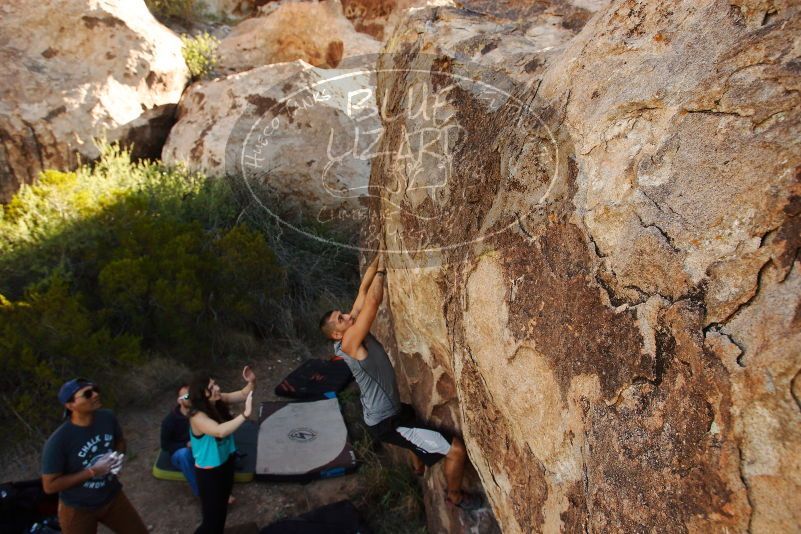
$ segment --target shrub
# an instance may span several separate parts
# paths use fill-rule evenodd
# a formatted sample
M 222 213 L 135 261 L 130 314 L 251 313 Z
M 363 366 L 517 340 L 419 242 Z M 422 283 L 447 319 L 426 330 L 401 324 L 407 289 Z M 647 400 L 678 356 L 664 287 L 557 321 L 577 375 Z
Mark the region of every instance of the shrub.
M 213 296 L 216 311 L 224 317 L 225 322 L 239 327 L 254 326 L 264 337 L 275 326 L 264 321 L 253 319 L 281 313 L 276 304 L 280 302 L 285 292 L 285 274 L 279 266 L 277 257 L 264 238 L 262 234 L 244 225 L 237 225 L 215 242 L 215 250 L 218 263 L 215 273 L 217 278 L 215 286 L 222 289 L 221 294 Z
M 14 415 L 31 434 L 61 414 L 54 400 L 59 387 L 67 376 L 92 376 L 99 380 L 124 372 L 142 361 L 138 337 L 122 333 L 115 334 L 81 302 L 80 295 L 72 294 L 66 281 L 59 272 L 28 292 L 23 300 L 13 302 L 0 295 L 0 389 L 3 403 L 0 411 L 7 415 Z
M 215 341 L 234 329 L 246 329 L 263 337 L 276 331 L 275 310 L 284 298 L 286 273 L 260 230 L 236 219 L 239 206 L 226 181 L 210 180 L 179 167 L 171 168 L 152 162 L 132 163 L 128 153 L 114 146 L 104 146 L 100 161 L 70 173 L 47 171 L 35 186 L 26 186 L 5 206 L 0 207 L 0 401 L 0 415 L 14 419 L 30 433 L 57 419 L 60 412 L 52 401 L 61 382 L 70 376 L 87 375 L 98 380 L 114 381 L 157 356 L 203 365 L 218 357 Z
M 198 79 L 208 77 L 213 71 L 218 61 L 216 50 L 220 43 L 220 41 L 206 32 L 193 37 L 182 35 L 181 38 L 183 44 L 182 49 L 182 53 L 189 71 L 193 78 Z
M 279 333 L 284 350 L 302 357 L 315 357 L 330 349 L 330 344 L 323 339 L 318 327 L 319 316 L 325 311 L 334 308 L 345 308 L 351 305 L 358 289 L 359 278 L 358 257 L 355 249 L 338 246 L 332 243 L 345 243 L 352 246 L 358 244 L 358 235 L 353 232 L 343 235 L 334 228 L 317 222 L 313 217 L 304 217 L 302 210 L 295 209 L 285 198 L 278 197 L 268 186 L 251 183 L 247 184 L 241 179 L 229 179 L 229 183 L 242 209 L 236 217 L 263 236 L 269 249 L 274 253 L 278 265 L 283 268 L 285 275 L 284 291 L 280 305 L 281 313 L 276 316 L 277 323 L 272 325 Z M 297 232 L 278 220 L 278 217 L 303 231 L 306 235 Z M 267 206 L 274 215 L 270 215 L 257 205 Z M 318 236 L 320 240 L 309 239 L 308 234 Z
M 130 376 L 154 367 L 153 361 L 171 360 L 177 368 L 212 366 L 236 340 L 238 349 L 268 338 L 285 342 L 301 351 L 310 352 L 307 344 L 321 339 L 315 323 L 323 309 L 346 305 L 355 293 L 358 276 L 355 253 L 298 237 L 261 212 L 248 209 L 253 199 L 230 186 L 238 181 L 211 179 L 180 166 L 169 167 L 153 161 L 131 162 L 129 154 L 116 146 L 101 146 L 102 158 L 73 172 L 44 171 L 35 185 L 24 186 L 6 206 L 0 205 L 0 418 L 18 422 L 4 433 L 6 438 L 23 428 L 29 436 L 57 421 L 61 411 L 53 402 L 59 383 L 72 376 L 87 375 L 106 384 L 125 378 L 126 385 L 136 386 Z M 129 389 L 121 388 L 115 395 L 123 401 L 134 397 Z M 115 393 L 103 395 L 113 405 Z

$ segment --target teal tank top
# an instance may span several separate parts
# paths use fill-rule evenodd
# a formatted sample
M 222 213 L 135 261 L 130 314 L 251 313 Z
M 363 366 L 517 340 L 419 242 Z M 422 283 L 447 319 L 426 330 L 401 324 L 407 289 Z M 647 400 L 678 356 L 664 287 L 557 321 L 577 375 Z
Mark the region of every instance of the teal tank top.
M 196 466 L 200 468 L 215 468 L 225 463 L 228 459 L 236 450 L 233 433 L 223 438 L 216 438 L 213 436 L 205 434 L 200 437 L 196 437 L 190 426 L 190 439 L 192 452 Z

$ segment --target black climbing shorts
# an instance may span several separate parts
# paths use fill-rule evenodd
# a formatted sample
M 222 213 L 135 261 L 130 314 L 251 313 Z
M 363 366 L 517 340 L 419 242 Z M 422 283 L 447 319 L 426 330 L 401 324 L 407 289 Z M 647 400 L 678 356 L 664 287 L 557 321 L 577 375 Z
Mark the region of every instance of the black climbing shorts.
M 428 425 L 422 424 L 418 421 L 412 407 L 407 404 L 402 404 L 401 411 L 396 415 L 386 419 L 375 425 L 366 427 L 372 438 L 383 443 L 387 443 L 411 450 L 428 466 L 433 465 L 446 456 L 449 451 L 453 438 L 449 435 Z

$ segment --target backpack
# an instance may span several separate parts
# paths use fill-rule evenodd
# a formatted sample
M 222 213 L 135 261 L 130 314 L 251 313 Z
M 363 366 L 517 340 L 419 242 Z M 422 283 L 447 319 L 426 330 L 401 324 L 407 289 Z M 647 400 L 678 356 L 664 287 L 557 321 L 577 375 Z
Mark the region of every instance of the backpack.
M 57 515 L 58 499 L 58 494 L 49 495 L 44 492 L 40 478 L 21 482 L 7 482 L 0 485 L 0 532 L 11 534 L 24 534 L 36 523 L 41 523 L 47 519 L 47 528 L 57 527 L 57 522 L 51 519 Z

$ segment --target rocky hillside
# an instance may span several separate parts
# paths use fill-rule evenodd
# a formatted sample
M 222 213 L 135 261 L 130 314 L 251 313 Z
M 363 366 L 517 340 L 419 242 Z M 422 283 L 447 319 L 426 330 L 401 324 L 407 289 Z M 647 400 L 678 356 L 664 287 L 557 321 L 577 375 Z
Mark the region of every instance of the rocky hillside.
M 461 431 L 503 532 L 793 532 L 801 526 L 801 349 L 801 274 L 799 268 L 801 193 L 801 47 L 801 14 L 796 4 L 745 0 L 649 2 L 615 1 L 595 14 L 574 38 L 555 1 L 545 10 L 528 14 L 524 24 L 496 24 L 472 11 L 444 8 L 416 12 L 389 40 L 378 83 L 379 107 L 398 120 L 386 121 L 382 156 L 374 162 L 371 183 L 383 191 L 372 207 L 393 262 L 382 338 L 392 346 L 406 382 L 406 394 L 424 416 Z M 433 127 L 441 131 L 437 150 L 420 151 L 416 168 L 401 160 L 399 147 L 410 142 L 407 133 Z M 441 98 L 428 115 L 412 112 L 424 104 L 411 89 L 423 86 Z M 437 522 L 452 529 L 456 519 L 442 511 Z

